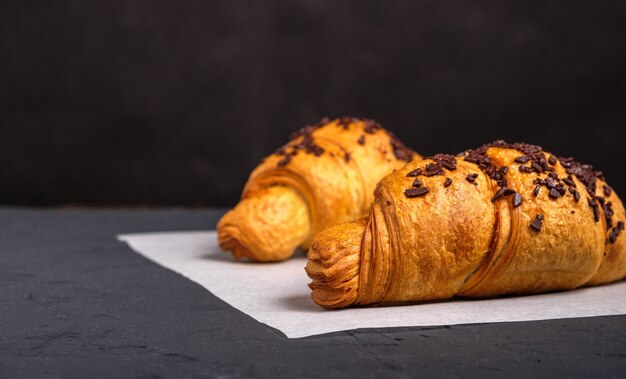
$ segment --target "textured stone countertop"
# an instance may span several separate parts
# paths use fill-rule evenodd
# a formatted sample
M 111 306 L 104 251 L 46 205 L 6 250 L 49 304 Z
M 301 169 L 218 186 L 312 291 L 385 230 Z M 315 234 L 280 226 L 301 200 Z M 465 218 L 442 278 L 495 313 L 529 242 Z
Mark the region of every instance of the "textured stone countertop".
M 484 377 L 534 377 L 538 375 L 567 377 L 622 377 L 626 371 L 626 316 L 420 328 L 366 329 L 291 340 L 224 303 L 198 285 L 133 253 L 127 245 L 114 239 L 117 233 L 213 229 L 222 211 L 170 209 L 160 210 L 112 210 L 0 208 L 0 377 L 91 377 L 253 377 L 465 377 L 477 375 Z

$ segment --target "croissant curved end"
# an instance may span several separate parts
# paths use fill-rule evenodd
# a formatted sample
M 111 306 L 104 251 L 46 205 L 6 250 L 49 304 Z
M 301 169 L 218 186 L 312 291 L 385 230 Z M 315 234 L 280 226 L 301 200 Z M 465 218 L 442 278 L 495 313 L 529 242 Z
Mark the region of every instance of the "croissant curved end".
M 219 246 L 226 251 L 231 251 L 234 257 L 238 259 L 245 257 L 252 261 L 263 262 L 271 262 L 284 260 L 291 256 L 297 247 L 305 243 L 310 233 L 310 219 L 307 205 L 305 201 L 297 192 L 290 188 L 282 186 L 274 186 L 262 190 L 240 201 L 235 208 L 225 214 L 220 220 L 217 227 Z
M 312 298 L 314 302 L 328 309 L 343 308 L 354 304 L 357 298 L 359 285 L 360 255 L 362 238 L 366 228 L 367 220 L 361 219 L 355 221 L 328 228 L 318 234 L 312 242 L 308 255 L 308 260 L 305 270 L 312 281 L 309 285 L 312 291 Z
M 239 235 L 239 229 L 232 225 L 229 225 L 224 221 L 225 226 L 220 225 L 218 228 L 218 242 L 221 249 L 225 251 L 230 251 L 236 259 L 247 258 L 254 261 L 258 260 L 255 254 L 243 244 L 241 243 Z M 229 220 L 225 216 L 222 220 Z

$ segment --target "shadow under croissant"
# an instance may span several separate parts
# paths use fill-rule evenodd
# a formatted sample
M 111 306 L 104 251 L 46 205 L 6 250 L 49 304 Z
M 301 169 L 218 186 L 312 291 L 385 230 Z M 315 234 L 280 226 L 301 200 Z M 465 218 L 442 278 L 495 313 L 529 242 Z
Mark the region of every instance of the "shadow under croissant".
M 591 288 L 614 285 L 614 284 L 626 281 L 626 279 L 621 281 L 590 286 L 583 286 L 573 289 L 556 290 L 537 293 L 528 293 L 506 294 L 495 296 L 481 298 L 473 297 L 467 297 L 455 296 L 449 299 L 431 300 L 412 301 L 406 302 L 396 302 L 372 304 L 354 304 L 347 308 L 333 309 L 326 309 L 321 306 L 318 308 L 333 312 L 349 309 L 386 308 L 391 308 L 401 306 L 422 305 L 446 303 L 465 303 L 509 299 L 538 297 L 558 293 L 571 293 Z
M 238 263 L 245 264 L 257 264 L 268 265 L 280 263 L 283 261 L 274 261 L 264 262 L 254 261 L 244 257 L 244 258 L 237 259 L 227 252 L 221 251 L 217 253 L 208 253 L 202 256 L 201 255 L 201 259 L 206 260 L 224 262 Z M 306 251 L 299 248 L 295 250 L 295 251 L 291 258 L 306 258 Z

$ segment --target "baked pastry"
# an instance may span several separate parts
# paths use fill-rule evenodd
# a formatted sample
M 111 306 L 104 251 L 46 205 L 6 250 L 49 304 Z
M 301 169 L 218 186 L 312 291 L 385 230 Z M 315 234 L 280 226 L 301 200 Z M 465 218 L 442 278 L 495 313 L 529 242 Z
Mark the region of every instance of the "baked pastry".
M 251 174 L 244 188 L 241 201 L 234 209 L 225 214 L 218 224 L 218 237 L 220 248 L 231 251 L 236 258 L 246 257 L 254 261 L 277 261 L 287 259 L 298 246 L 307 249 L 314 234 L 326 227 L 365 216 L 373 199 L 373 189 L 382 177 L 418 157 L 413 151 L 403 145 L 397 138 L 374 121 L 347 117 L 333 120 L 324 119 L 318 124 L 305 127 L 293 135 L 290 141 L 264 160 Z
M 557 158 L 538 146 L 497 141 L 455 156 L 441 154 L 413 162 L 383 178 L 377 186 L 369 217 L 329 228 L 316 235 L 308 255 L 306 270 L 311 279 L 312 299 L 325 308 L 340 308 L 356 305 L 446 299 L 454 296 L 471 297 L 488 297 L 506 294 L 520 294 L 562 290 L 617 281 L 626 276 L 626 242 L 621 235 L 626 217 L 623 204 L 599 172 L 570 158 Z

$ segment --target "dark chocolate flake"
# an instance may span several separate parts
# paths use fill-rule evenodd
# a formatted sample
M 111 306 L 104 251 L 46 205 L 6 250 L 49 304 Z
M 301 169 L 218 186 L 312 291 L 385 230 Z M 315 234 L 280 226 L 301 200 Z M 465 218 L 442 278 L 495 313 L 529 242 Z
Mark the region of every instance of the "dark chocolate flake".
M 525 155 L 515 158 L 515 162 L 521 163 L 525 163 L 531 160 L 532 158 L 528 155 Z
M 421 168 L 417 168 L 413 170 L 409 172 L 408 172 L 406 176 L 409 177 L 414 177 L 418 176 L 422 174 L 422 170 Z
M 536 219 L 531 222 L 530 227 L 538 232 L 540 232 L 542 229 L 543 219 L 543 215 L 539 214 L 534 218 Z
M 508 196 L 512 195 L 516 193 L 516 191 L 510 188 L 505 188 L 503 194 L 503 196 Z
M 533 196 L 538 196 L 541 186 L 538 183 L 534 188 L 533 192 Z
M 561 197 L 561 193 L 555 188 L 551 188 L 549 193 L 549 197 L 555 199 Z
M 598 203 L 595 199 L 588 199 L 588 205 L 592 208 L 594 217 L 594 221 L 597 222 L 600 220 L 600 212 L 599 208 Z
M 452 179 L 448 178 L 446 178 L 444 182 L 444 187 L 448 187 L 449 186 L 452 184 Z
M 477 179 L 478 175 L 477 173 L 473 173 L 468 175 L 467 174 L 466 180 L 471 183 L 474 184 L 476 179 Z
M 418 179 L 420 178 L 416 178 L 413 183 L 412 186 L 415 187 L 420 187 L 422 186 L 422 182 Z
M 523 200 L 521 194 L 517 193 L 516 192 L 513 196 L 513 207 L 519 207 L 522 203 Z
M 497 191 L 495 195 L 492 197 L 491 202 L 494 202 L 500 198 L 504 196 L 504 190 L 505 192 L 506 188 L 501 188 L 501 189 Z
M 405 190 L 405 196 L 408 198 L 412 198 L 422 196 L 429 192 L 429 189 L 426 187 L 421 187 L 417 188 L 410 188 Z
M 557 160 L 554 156 L 550 155 L 550 157 L 548 159 L 548 163 L 553 166 L 556 165 L 557 161 Z
M 572 192 L 575 202 L 579 202 L 580 198 L 580 194 L 577 190 L 573 190 L 573 192 Z
M 576 183 L 570 178 L 569 177 L 567 178 L 563 178 L 562 180 L 563 182 L 571 187 L 576 187 Z
M 289 163 L 291 159 L 291 155 L 286 155 L 284 158 L 279 161 L 278 161 L 277 165 L 280 167 L 284 167 L 285 166 Z
M 365 137 L 363 134 L 357 141 L 360 145 L 364 145 L 365 141 Z
M 611 195 L 612 191 L 612 190 L 609 186 L 605 185 L 603 187 L 603 191 L 605 196 L 608 197 Z
M 424 175 L 429 177 L 437 175 L 441 175 L 444 174 L 443 168 L 442 167 L 440 163 L 430 163 L 426 165 Z

